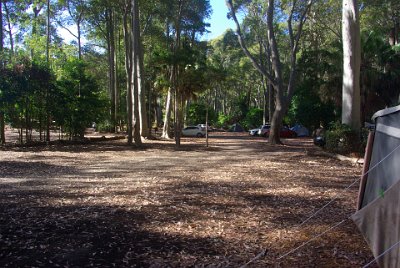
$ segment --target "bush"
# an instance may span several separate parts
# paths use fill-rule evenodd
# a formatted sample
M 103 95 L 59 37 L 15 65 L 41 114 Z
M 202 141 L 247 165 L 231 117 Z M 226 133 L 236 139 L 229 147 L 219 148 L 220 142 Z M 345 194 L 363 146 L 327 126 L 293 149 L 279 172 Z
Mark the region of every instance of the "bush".
M 326 132 L 326 143 L 325 147 L 328 151 L 341 154 L 360 153 L 361 144 L 360 135 L 356 132 L 352 130 L 349 126 L 339 123 L 335 123 L 331 126 L 330 130 Z
M 218 116 L 218 118 L 217 127 L 222 128 L 226 128 L 226 129 L 234 122 L 231 116 L 220 113 Z
M 257 108 L 253 108 L 249 110 L 249 111 L 246 115 L 245 119 L 244 120 L 240 122 L 244 128 L 248 129 L 260 126 L 262 124 L 263 120 L 264 111 L 261 109 Z

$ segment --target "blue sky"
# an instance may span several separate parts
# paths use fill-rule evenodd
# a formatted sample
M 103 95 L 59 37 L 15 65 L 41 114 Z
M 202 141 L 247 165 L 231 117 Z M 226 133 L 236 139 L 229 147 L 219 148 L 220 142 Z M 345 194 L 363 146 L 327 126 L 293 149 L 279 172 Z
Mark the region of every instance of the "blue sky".
M 233 20 L 228 20 L 226 16 L 228 9 L 226 5 L 225 0 L 210 0 L 210 3 L 212 7 L 213 12 L 211 16 L 211 20 L 206 21 L 212 25 L 207 29 L 212 32 L 203 36 L 204 39 L 209 40 L 219 36 L 224 33 L 226 29 L 230 28 L 234 29 L 235 27 Z

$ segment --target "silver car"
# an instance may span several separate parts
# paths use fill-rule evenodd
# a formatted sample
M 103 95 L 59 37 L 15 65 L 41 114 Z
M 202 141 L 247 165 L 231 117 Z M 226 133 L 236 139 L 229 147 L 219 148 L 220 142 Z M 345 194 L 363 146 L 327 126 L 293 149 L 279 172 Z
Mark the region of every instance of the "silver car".
M 205 129 L 197 126 L 189 126 L 183 129 L 182 130 L 182 135 L 185 136 L 199 137 L 203 137 L 207 134 L 206 133 Z
M 266 124 L 262 126 L 261 126 L 258 132 L 258 136 L 266 136 L 266 132 L 270 129 L 271 125 L 270 124 Z

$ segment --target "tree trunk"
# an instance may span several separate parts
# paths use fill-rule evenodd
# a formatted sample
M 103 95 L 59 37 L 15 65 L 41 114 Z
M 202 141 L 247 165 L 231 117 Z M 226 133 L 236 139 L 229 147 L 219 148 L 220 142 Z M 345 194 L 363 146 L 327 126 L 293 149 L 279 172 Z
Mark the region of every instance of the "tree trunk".
M 129 27 L 128 20 L 129 4 L 129 0 L 126 0 L 125 10 L 123 18 L 124 39 L 125 43 L 125 65 L 126 75 L 127 97 L 127 127 L 128 143 L 130 146 L 133 142 L 133 105 L 132 82 L 132 42 Z
M 172 76 L 171 74 L 172 82 L 171 80 L 174 89 L 175 97 L 174 106 L 175 104 L 174 115 L 175 122 L 174 127 L 174 136 L 176 145 L 180 146 L 181 132 L 181 115 L 180 117 L 182 107 L 181 102 L 182 104 L 182 94 L 181 89 L 179 85 L 179 73 L 178 64 L 174 63 L 172 67 Z M 175 28 L 175 38 L 174 42 L 173 51 L 174 56 L 177 56 L 177 52 L 181 45 L 181 24 L 180 26 L 181 21 L 182 11 L 184 2 L 182 0 L 178 0 L 178 14 L 174 24 Z
M 107 18 L 107 40 L 108 60 L 108 64 L 109 86 L 108 84 L 109 90 L 109 94 L 111 101 L 111 109 L 110 113 L 111 117 L 111 132 L 115 133 L 117 120 L 116 117 L 116 90 L 115 83 L 116 79 L 115 74 L 116 74 L 115 69 L 115 46 L 114 23 L 114 17 L 112 9 L 107 9 L 106 14 Z
M 142 144 L 140 130 L 141 123 L 140 122 L 140 115 L 139 108 L 140 110 L 139 93 L 139 82 L 140 76 L 139 71 L 140 43 L 140 30 L 139 11 L 138 0 L 132 0 L 132 70 L 133 74 L 132 75 L 133 83 L 132 88 L 133 86 L 133 97 L 134 129 L 134 134 L 133 136 L 135 144 L 139 146 Z
M 138 47 L 138 59 L 137 63 L 138 73 L 138 92 L 139 106 L 140 126 L 140 130 L 141 136 L 146 138 L 150 136 L 149 130 L 147 114 L 146 99 L 146 89 L 144 81 L 144 58 L 143 51 L 140 34 L 140 26 L 137 33 Z M 150 98 L 149 101 L 150 103 Z
M 11 55 L 15 54 L 14 53 L 14 41 L 12 31 L 11 23 L 11 19 L 10 14 L 8 9 L 7 4 L 8 3 L 4 2 L 4 9 L 6 14 L 6 18 L 8 27 L 8 31 L 9 37 L 10 47 Z M 1 3 L 3 1 L 1 0 L 0 0 Z M 11 59 L 12 61 L 12 56 Z
M 359 132 L 361 127 L 360 108 L 360 61 L 361 57 L 360 46 L 360 32 L 357 0 L 343 0 L 342 5 L 342 20 L 343 25 L 342 27 L 343 49 L 343 79 L 342 94 L 343 92 L 342 101 L 342 123 L 350 126 L 355 131 Z
M 6 140 L 5 139 L 5 126 L 4 111 L 0 110 L 0 144 L 5 144 Z M 0 54 L 4 53 L 3 52 L 3 43 L 4 38 L 3 33 L 3 23 L 2 4 L 2 0 L 0 0 Z M 2 70 L 4 68 L 3 57 L 1 57 L 0 60 L 0 70 Z M 3 109 L 3 105 L 2 104 L 0 109 Z
M 50 21 L 50 0 L 47 0 L 47 25 L 46 34 L 47 38 L 46 47 L 46 57 L 47 65 L 49 68 L 50 64 L 50 45 L 51 41 L 50 34 L 50 26 L 51 28 Z M 49 98 L 49 90 L 50 84 L 47 84 L 46 91 L 46 141 L 49 142 L 50 140 L 50 130 L 51 120 Z
M 162 134 L 162 138 L 169 139 L 171 139 L 170 132 L 171 111 L 172 109 L 172 99 L 173 91 L 171 87 L 170 87 L 168 91 L 166 102 L 165 114 L 164 118 L 164 122 Z

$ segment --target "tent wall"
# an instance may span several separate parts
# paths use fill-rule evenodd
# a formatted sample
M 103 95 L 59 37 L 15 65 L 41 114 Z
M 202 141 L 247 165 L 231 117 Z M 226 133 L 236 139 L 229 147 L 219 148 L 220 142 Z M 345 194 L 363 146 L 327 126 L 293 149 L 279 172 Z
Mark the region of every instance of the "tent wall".
M 364 207 L 384 193 L 388 189 L 397 182 L 400 181 L 400 150 L 395 150 L 388 158 L 387 155 L 400 145 L 400 111 L 377 118 L 376 121 L 376 131 L 373 146 L 372 156 L 371 157 L 370 168 L 376 167 L 370 171 L 368 175 L 364 193 L 361 207 Z

